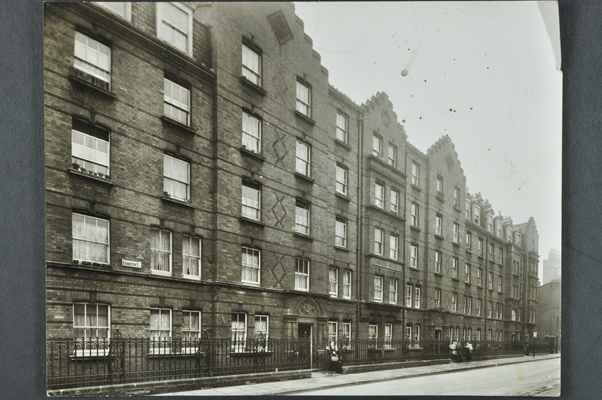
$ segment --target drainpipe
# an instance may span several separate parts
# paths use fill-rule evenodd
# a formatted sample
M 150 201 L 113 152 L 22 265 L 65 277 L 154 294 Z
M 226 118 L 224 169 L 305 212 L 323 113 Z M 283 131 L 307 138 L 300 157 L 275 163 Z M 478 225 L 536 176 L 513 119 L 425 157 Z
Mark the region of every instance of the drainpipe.
M 403 249 L 403 261 L 402 284 L 401 290 L 402 292 L 402 328 L 403 336 L 405 339 L 406 325 L 406 303 L 405 299 L 406 293 L 406 270 L 407 266 L 406 261 L 406 249 L 407 245 L 406 241 L 407 233 L 407 227 L 406 222 L 404 222 L 403 241 L 404 242 Z M 406 218 L 407 200 L 407 163 L 408 157 L 407 144 L 406 142 L 405 149 L 404 169 L 404 173 L 406 176 L 406 183 L 404 189 L 403 209 L 403 213 L 404 219 Z
M 357 152 L 358 178 L 359 182 L 357 190 L 358 208 L 356 219 L 357 238 L 356 245 L 356 253 L 357 257 L 356 262 L 357 267 L 356 280 L 356 289 L 357 293 L 356 298 L 356 338 L 359 338 L 361 315 L 362 317 L 361 307 L 362 285 L 362 281 L 361 277 L 362 273 L 363 247 L 362 248 L 363 238 L 363 225 L 362 221 L 363 209 L 363 144 L 363 122 L 364 124 L 363 114 L 358 115 L 358 154 Z

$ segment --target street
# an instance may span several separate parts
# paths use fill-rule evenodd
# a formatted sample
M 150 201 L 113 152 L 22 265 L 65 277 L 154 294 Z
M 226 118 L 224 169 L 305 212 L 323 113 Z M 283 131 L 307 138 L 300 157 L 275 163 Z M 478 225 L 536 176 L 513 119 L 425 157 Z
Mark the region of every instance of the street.
M 314 390 L 294 394 L 315 396 L 322 395 L 355 395 L 359 396 L 376 395 L 456 395 L 479 396 L 560 396 L 560 358 L 526 363 L 520 363 L 467 371 L 398 380 L 393 380 L 374 383 L 341 387 L 323 390 Z

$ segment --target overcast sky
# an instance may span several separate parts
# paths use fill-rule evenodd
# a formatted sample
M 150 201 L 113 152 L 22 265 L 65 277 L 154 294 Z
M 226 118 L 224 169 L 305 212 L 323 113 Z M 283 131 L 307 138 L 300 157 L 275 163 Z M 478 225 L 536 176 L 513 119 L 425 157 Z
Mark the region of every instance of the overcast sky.
M 550 248 L 561 250 L 561 158 L 562 74 L 557 68 L 560 64 L 560 55 L 557 6 L 554 2 L 479 2 L 365 2 L 297 3 L 296 10 L 329 72 L 330 83 L 361 105 L 378 91 L 385 91 L 392 102 L 399 121 L 405 127 L 409 142 L 424 152 L 441 136 L 448 134 L 454 143 L 467 179 L 469 193 L 479 193 L 493 205 L 495 212 L 511 216 L 515 224 L 526 222 L 532 215 L 535 219 L 540 237 L 539 248 L 541 260 L 547 259 Z M 400 74 L 405 68 L 407 76 Z

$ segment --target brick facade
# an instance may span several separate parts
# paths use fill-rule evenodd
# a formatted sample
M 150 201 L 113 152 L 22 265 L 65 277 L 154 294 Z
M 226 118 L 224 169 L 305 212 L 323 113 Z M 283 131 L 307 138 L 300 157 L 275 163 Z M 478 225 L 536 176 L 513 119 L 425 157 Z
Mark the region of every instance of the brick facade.
M 171 336 L 182 336 L 183 311 L 201 311 L 201 330 L 214 337 L 230 337 L 232 314 L 246 314 L 248 335 L 254 334 L 256 316 L 269 317 L 269 336 L 279 337 L 311 333 L 318 348 L 323 348 L 335 321 L 338 336 L 350 322 L 352 338 L 368 338 L 371 324 L 378 326 L 378 337 L 383 338 L 386 324 L 391 324 L 393 338 L 404 338 L 405 334 L 446 338 L 450 328 L 484 332 L 488 330 L 525 335 L 535 326 L 510 320 L 511 307 L 520 308 L 525 316 L 535 303 L 525 292 L 538 278 L 521 268 L 517 276 L 512 275 L 512 261 L 538 262 L 535 221 L 513 226 L 508 218 L 499 221 L 523 235 L 511 244 L 486 229 L 489 203 L 466 192 L 466 179 L 450 138 L 444 136 L 424 154 L 409 143 L 386 94 L 378 93 L 360 107 L 328 83 L 328 75 L 291 3 L 182 3 L 181 8 L 191 16 L 191 55 L 157 38 L 158 4 L 132 2 L 130 21 L 98 5 L 56 3 L 45 6 L 45 95 L 47 294 L 47 337 L 74 336 L 74 303 L 110 304 L 110 328 L 127 336 L 149 337 L 152 308 L 171 310 Z M 93 174 L 74 164 L 71 132 L 77 125 L 107 133 L 110 159 L 107 173 Z M 108 256 L 104 262 L 77 259 L 74 252 L 75 217 L 108 223 Z M 109 82 L 103 82 L 74 66 L 75 32 L 107 46 L 111 52 Z M 179 123 L 165 115 L 164 84 L 166 78 L 189 91 L 189 123 Z M 163 159 L 175 160 L 188 168 L 187 198 L 181 201 L 166 190 Z M 260 57 L 258 85 L 241 77 L 243 45 Z M 195 279 L 185 273 L 185 243 L 200 241 L 200 274 Z M 169 271 L 150 268 L 160 253 L 151 237 L 169 238 Z M 243 146 L 243 117 L 261 126 L 257 149 Z M 481 255 L 465 247 L 466 232 L 484 241 Z M 466 199 L 481 206 L 481 221 L 465 216 Z M 243 186 L 258 194 L 259 206 L 242 205 Z M 309 210 L 308 232 L 296 232 L 299 210 Z M 486 289 L 488 274 L 504 277 L 502 291 Z M 486 318 L 488 302 L 503 304 L 503 316 Z M 299 172 L 298 148 L 309 149 L 307 172 Z M 489 243 L 505 251 L 503 260 L 488 261 Z M 298 87 L 309 92 L 309 113 L 297 99 Z M 515 281 L 522 287 L 519 300 L 508 296 Z M 472 298 L 472 313 L 463 312 L 463 296 Z M 308 266 L 308 274 L 296 276 L 298 262 Z M 337 183 L 337 168 L 345 174 L 344 190 Z M 440 272 L 435 270 L 435 251 L 442 255 Z M 483 285 L 475 284 L 476 269 L 482 269 Z M 464 279 L 465 264 L 472 266 L 470 282 Z M 442 219 L 442 232 L 435 233 L 436 216 Z M 257 260 L 257 276 L 245 263 Z M 482 299 L 481 316 L 475 313 L 476 299 Z M 451 242 L 455 223 L 458 227 L 458 243 Z M 458 276 L 452 276 L 452 260 L 457 259 Z M 375 296 L 375 284 L 382 282 L 382 295 Z M 406 287 L 412 287 L 411 301 L 406 305 Z M 413 163 L 419 168 L 418 181 L 413 181 Z M 442 194 L 437 191 L 437 176 L 444 182 Z M 435 301 L 435 290 L 442 289 L 439 303 Z M 450 305 L 455 294 L 457 310 Z M 248 217 L 256 208 L 261 215 Z

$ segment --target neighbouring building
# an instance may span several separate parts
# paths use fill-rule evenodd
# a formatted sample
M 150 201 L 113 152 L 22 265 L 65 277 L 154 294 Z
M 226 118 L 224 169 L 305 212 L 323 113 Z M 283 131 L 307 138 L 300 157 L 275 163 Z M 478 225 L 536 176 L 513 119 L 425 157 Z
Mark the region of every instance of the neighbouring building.
M 542 262 L 543 266 L 542 281 L 542 286 L 554 280 L 561 279 L 561 252 L 555 249 L 551 249 L 548 254 L 548 258 Z
M 117 330 L 125 337 L 230 337 L 238 339 L 258 335 L 270 337 L 311 336 L 315 348 L 323 349 L 329 337 L 407 339 L 418 345 L 421 339 L 521 340 L 536 329 L 538 236 L 534 219 L 520 225 L 494 211 L 490 202 L 466 189 L 466 178 L 450 137 L 442 137 L 424 153 L 409 143 L 386 94 L 379 92 L 360 106 L 329 84 L 328 75 L 291 3 L 181 3 L 50 3 L 45 5 L 45 84 L 47 337 L 109 338 Z

